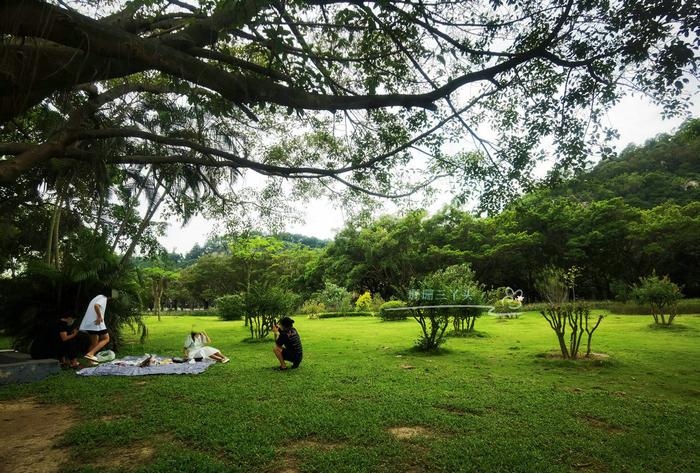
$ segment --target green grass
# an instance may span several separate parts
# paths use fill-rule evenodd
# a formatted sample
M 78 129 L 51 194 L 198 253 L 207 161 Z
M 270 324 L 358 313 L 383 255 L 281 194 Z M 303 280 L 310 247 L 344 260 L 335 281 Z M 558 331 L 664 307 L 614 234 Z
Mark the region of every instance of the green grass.
M 131 344 L 122 354 L 156 353 L 176 356 L 186 333 L 194 327 L 208 330 L 214 345 L 233 359 L 229 365 L 215 365 L 202 375 L 131 378 L 81 378 L 67 372 L 38 384 L 2 388 L 0 400 L 31 396 L 44 401 L 76 405 L 81 420 L 62 440 L 77 465 L 98 444 L 97 454 L 108 455 L 113 448 L 147 443 L 157 450 L 151 462 L 137 469 L 146 472 L 209 471 L 278 472 L 286 465 L 305 472 L 510 471 L 537 472 L 700 471 L 700 317 L 680 316 L 676 322 L 685 329 L 651 330 L 649 316 L 609 316 L 594 335 L 593 350 L 611 355 L 606 361 L 564 361 L 536 356 L 556 349 L 555 337 L 541 316 L 529 312 L 518 319 L 481 318 L 475 327 L 484 337 L 450 338 L 439 355 L 427 356 L 410 350 L 419 328 L 414 320 L 384 323 L 374 318 L 311 320 L 297 316 L 297 326 L 304 342 L 305 359 L 299 371 L 273 372 L 272 343 L 241 343 L 248 333 L 241 322 L 225 322 L 205 317 L 169 317 L 160 322 L 148 317 L 150 336 L 145 345 Z M 387 429 L 402 426 L 422 426 L 430 435 L 404 440 L 395 438 Z

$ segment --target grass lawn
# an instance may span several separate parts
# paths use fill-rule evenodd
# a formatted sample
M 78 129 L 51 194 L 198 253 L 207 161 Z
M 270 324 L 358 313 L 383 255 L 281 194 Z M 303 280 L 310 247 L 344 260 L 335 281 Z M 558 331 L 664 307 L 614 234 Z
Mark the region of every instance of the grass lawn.
M 609 316 L 594 335 L 593 350 L 611 356 L 603 361 L 570 362 L 536 356 L 557 348 L 555 335 L 540 316 L 531 312 L 518 319 L 481 318 L 475 326 L 484 337 L 451 338 L 440 355 L 426 356 L 410 350 L 420 328 L 415 321 L 385 322 L 372 318 L 308 320 L 299 316 L 296 324 L 304 344 L 304 361 L 299 371 L 273 372 L 272 342 L 243 343 L 247 333 L 241 322 L 224 322 L 212 317 L 165 317 L 161 322 L 148 317 L 150 336 L 144 345 L 132 344 L 120 354 L 180 355 L 183 338 L 192 327 L 208 330 L 215 346 L 232 359 L 228 365 L 215 365 L 202 375 L 117 378 L 82 378 L 67 372 L 37 384 L 1 388 L 0 399 L 7 401 L 31 397 L 40 402 L 72 404 L 76 409 L 77 422 L 61 437 L 60 445 L 68 451 L 67 471 L 122 471 L 127 468 L 147 472 L 353 472 L 514 471 L 533 472 L 700 471 L 700 317 L 679 316 L 677 330 L 650 329 L 651 316 Z M 137 462 L 100 463 L 99 459 L 122 455 L 148 445 L 148 455 Z

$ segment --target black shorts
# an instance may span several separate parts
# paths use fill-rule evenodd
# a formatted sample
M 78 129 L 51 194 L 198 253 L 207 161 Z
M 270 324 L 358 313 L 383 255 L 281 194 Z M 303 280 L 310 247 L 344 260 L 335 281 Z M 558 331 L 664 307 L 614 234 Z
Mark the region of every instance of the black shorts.
M 295 365 L 299 365 L 302 361 L 302 357 L 300 356 L 295 352 L 284 347 L 282 351 L 283 359 L 292 363 Z
M 91 335 L 100 335 L 107 334 L 109 330 L 105 329 L 103 330 L 87 330 L 86 332 Z

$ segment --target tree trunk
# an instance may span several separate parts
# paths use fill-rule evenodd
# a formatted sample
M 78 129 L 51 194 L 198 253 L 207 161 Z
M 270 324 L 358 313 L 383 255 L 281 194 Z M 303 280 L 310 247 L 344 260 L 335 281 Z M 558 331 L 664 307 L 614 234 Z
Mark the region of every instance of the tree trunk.
M 143 233 L 150 223 L 155 213 L 165 198 L 168 192 L 169 188 L 164 188 L 162 194 L 158 197 L 154 198 L 136 233 L 133 237 L 129 247 L 121 259 L 119 266 L 121 270 L 128 262 L 133 254 L 137 244 L 140 242 Z
M 564 337 L 565 334 L 562 332 L 557 332 L 557 337 L 559 342 L 560 348 L 562 355 L 563 358 L 567 359 L 569 358 L 569 354 L 566 343 Z
M 119 241 L 127 224 L 127 220 L 129 219 L 132 214 L 134 206 L 129 207 L 130 210 L 128 214 L 122 221 L 115 235 L 111 248 L 112 252 L 115 252 Z M 144 180 L 143 185 L 139 186 L 138 192 L 134 198 L 137 207 L 138 206 L 138 202 L 147 182 L 150 175 L 152 171 L 152 166 L 148 171 Z M 160 179 L 156 186 L 156 188 L 160 185 Z

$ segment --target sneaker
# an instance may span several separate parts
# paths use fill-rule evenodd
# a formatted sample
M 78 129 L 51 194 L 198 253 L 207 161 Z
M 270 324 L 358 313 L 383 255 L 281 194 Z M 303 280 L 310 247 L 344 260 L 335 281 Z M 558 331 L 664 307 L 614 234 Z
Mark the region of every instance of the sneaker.
M 99 362 L 99 361 L 95 356 L 86 354 L 84 357 L 84 358 L 93 362 Z
M 220 362 L 223 364 L 227 363 L 231 360 L 227 357 L 223 357 L 225 358 Z

